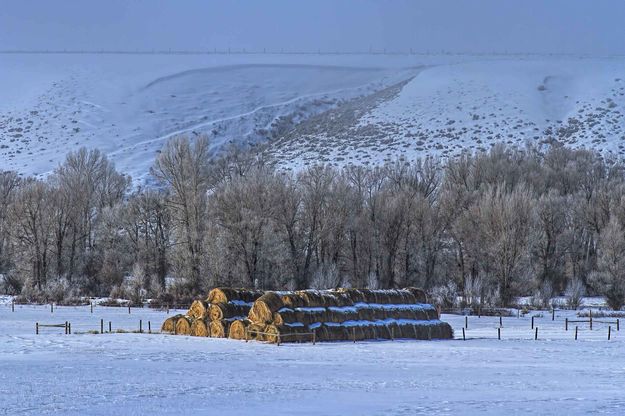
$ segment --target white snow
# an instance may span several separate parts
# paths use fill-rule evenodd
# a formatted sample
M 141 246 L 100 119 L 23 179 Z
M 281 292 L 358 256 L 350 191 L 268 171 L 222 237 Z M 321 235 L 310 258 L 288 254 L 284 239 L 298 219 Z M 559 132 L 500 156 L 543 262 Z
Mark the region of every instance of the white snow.
M 44 328 L 40 336 L 34 335 L 35 323 L 58 323 L 71 320 L 74 331 L 98 330 L 100 319 L 113 322 L 113 328 L 138 329 L 138 319 L 150 320 L 154 327 L 167 316 L 164 312 L 141 309 L 110 308 L 97 306 L 91 316 L 88 307 L 57 307 L 52 315 L 48 306 L 16 306 L 15 313 L 5 304 L 0 306 L 0 414 L 126 415 L 203 414 L 236 415 L 248 414 L 299 415 L 487 415 L 545 414 L 554 415 L 623 414 L 625 407 L 622 386 L 625 381 L 625 332 L 617 332 L 612 325 L 612 341 L 607 340 L 607 325 L 595 321 L 592 331 L 580 323 L 579 340 L 574 342 L 573 326 L 564 331 L 564 319 L 575 317 L 575 312 L 558 311 L 554 322 L 547 310 L 535 319 L 540 338 L 535 342 L 530 315 L 519 318 L 503 317 L 502 340 L 497 340 L 498 317 L 469 317 L 468 341 L 461 341 L 464 316 L 443 315 L 442 319 L 452 324 L 457 339 L 448 341 L 387 341 L 270 345 L 260 343 L 156 334 L 64 335 L 61 328 Z

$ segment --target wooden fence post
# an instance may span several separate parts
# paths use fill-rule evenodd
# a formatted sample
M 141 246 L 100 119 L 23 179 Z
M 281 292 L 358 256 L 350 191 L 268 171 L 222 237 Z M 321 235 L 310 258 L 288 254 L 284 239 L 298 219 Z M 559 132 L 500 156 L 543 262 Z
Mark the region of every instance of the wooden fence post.
M 502 317 L 500 314 L 499 318 L 499 322 L 501 328 L 503 325 Z
M 12 311 L 13 313 L 14 311 L 15 301 L 12 299 L 11 307 Z
M 536 327 L 535 330 L 535 340 L 539 339 L 538 338 L 538 327 Z
M 102 318 L 100 321 L 100 334 L 103 334 L 104 332 L 104 322 Z
M 109 333 L 113 332 L 112 331 L 112 322 L 110 321 L 108 321 L 108 325 Z
M 575 340 L 579 339 L 578 338 L 578 326 L 575 326 Z
M 497 328 L 498 330 L 498 340 L 501 340 L 501 327 Z
M 356 336 L 355 327 L 353 327 L 352 330 L 353 343 L 356 343 Z
M 464 328 L 468 329 L 468 316 L 465 316 L 465 324 Z
M 93 314 L 93 302 L 91 302 L 90 305 L 90 313 Z
M 139 333 L 143 333 L 142 326 L 142 320 L 139 320 Z
M 151 334 L 151 321 L 148 321 L 148 333 Z
M 463 341 L 466 341 L 465 330 L 465 328 L 462 328 L 462 331 Z
M 72 335 L 71 334 L 72 330 L 71 329 L 71 322 L 68 322 L 68 334 Z
M 616 324 L 617 331 L 620 331 L 620 321 L 617 317 Z
M 555 319 L 555 308 L 552 308 L 552 321 L 556 320 Z
M 531 328 L 534 329 L 534 316 L 532 316 L 531 319 Z
M 593 326 L 593 322 L 592 315 L 590 317 L 590 330 L 592 330 Z
M 130 302 L 128 305 L 128 312 L 130 315 L 131 311 Z
M 167 314 L 169 314 L 169 304 L 167 304 L 166 311 Z
M 611 338 L 611 326 L 609 326 L 608 329 L 608 342 Z
M 568 318 L 569 317 L 565 318 L 565 331 L 568 331 Z
M 39 325 L 37 321 L 36 323 L 36 335 L 40 334 L 39 333 Z
M 68 321 L 65 321 L 65 333 L 67 336 L 68 332 Z
M 50 305 L 51 313 L 55 312 L 54 311 L 54 305 L 52 302 Z

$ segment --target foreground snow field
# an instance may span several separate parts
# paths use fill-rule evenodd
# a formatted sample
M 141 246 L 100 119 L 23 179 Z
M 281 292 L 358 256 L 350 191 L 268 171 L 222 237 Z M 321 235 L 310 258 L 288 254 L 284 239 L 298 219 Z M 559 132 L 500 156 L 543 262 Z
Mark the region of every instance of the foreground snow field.
M 46 328 L 35 336 L 35 323 L 59 323 L 69 320 L 75 333 L 99 329 L 100 319 L 112 322 L 113 329 L 137 330 L 139 319 L 157 329 L 167 313 L 151 310 L 96 307 L 91 315 L 89 307 L 57 307 L 52 315 L 49 306 L 16 306 L 15 313 L 7 303 L 0 307 L 0 414 L 42 414 L 97 415 L 121 414 L 318 415 L 382 415 L 535 414 L 548 415 L 623 414 L 625 407 L 622 386 L 625 381 L 625 329 L 618 333 L 612 323 L 612 340 L 607 340 L 607 323 L 595 322 L 591 332 L 586 324 L 577 323 L 564 330 L 564 318 L 574 319 L 575 312 L 558 311 L 554 322 L 549 312 L 534 313 L 540 339 L 535 341 L 530 316 L 503 318 L 502 341 L 497 340 L 498 317 L 469 317 L 468 341 L 461 341 L 464 316 L 443 315 L 442 319 L 453 324 L 457 339 L 452 341 L 400 341 L 272 345 L 227 340 L 153 334 L 82 334 L 64 335 L 61 328 Z M 579 341 L 574 341 L 574 325 L 579 325 Z

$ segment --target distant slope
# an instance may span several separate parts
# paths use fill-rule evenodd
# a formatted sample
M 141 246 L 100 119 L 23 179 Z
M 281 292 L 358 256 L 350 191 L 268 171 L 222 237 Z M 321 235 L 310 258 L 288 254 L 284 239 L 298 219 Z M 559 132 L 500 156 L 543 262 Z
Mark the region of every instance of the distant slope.
M 296 170 L 314 163 L 374 165 L 399 158 L 410 160 L 432 154 L 450 156 L 464 149 L 481 150 L 500 142 L 523 145 L 527 141 L 542 143 L 557 141 L 570 146 L 595 148 L 609 155 L 621 156 L 625 150 L 625 59 L 535 57 L 329 56 L 137 56 L 4 55 L 0 57 L 0 169 L 12 169 L 24 174 L 47 174 L 61 162 L 68 151 L 83 146 L 100 148 L 115 161 L 119 169 L 134 176 L 136 183 L 145 183 L 152 161 L 167 139 L 176 134 L 209 134 L 215 153 L 227 143 L 246 144 L 267 143 L 263 150 L 275 157 L 280 167 Z

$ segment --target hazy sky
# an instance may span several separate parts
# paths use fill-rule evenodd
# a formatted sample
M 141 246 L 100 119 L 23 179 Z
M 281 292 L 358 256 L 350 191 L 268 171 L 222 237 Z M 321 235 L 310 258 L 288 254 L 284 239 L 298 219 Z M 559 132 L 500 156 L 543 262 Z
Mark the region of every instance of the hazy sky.
M 0 49 L 86 49 L 91 50 L 218 49 L 277 50 L 329 51 L 380 50 L 413 51 L 496 52 L 625 53 L 625 0 L 309 0 L 99 0 L 0 0 Z

